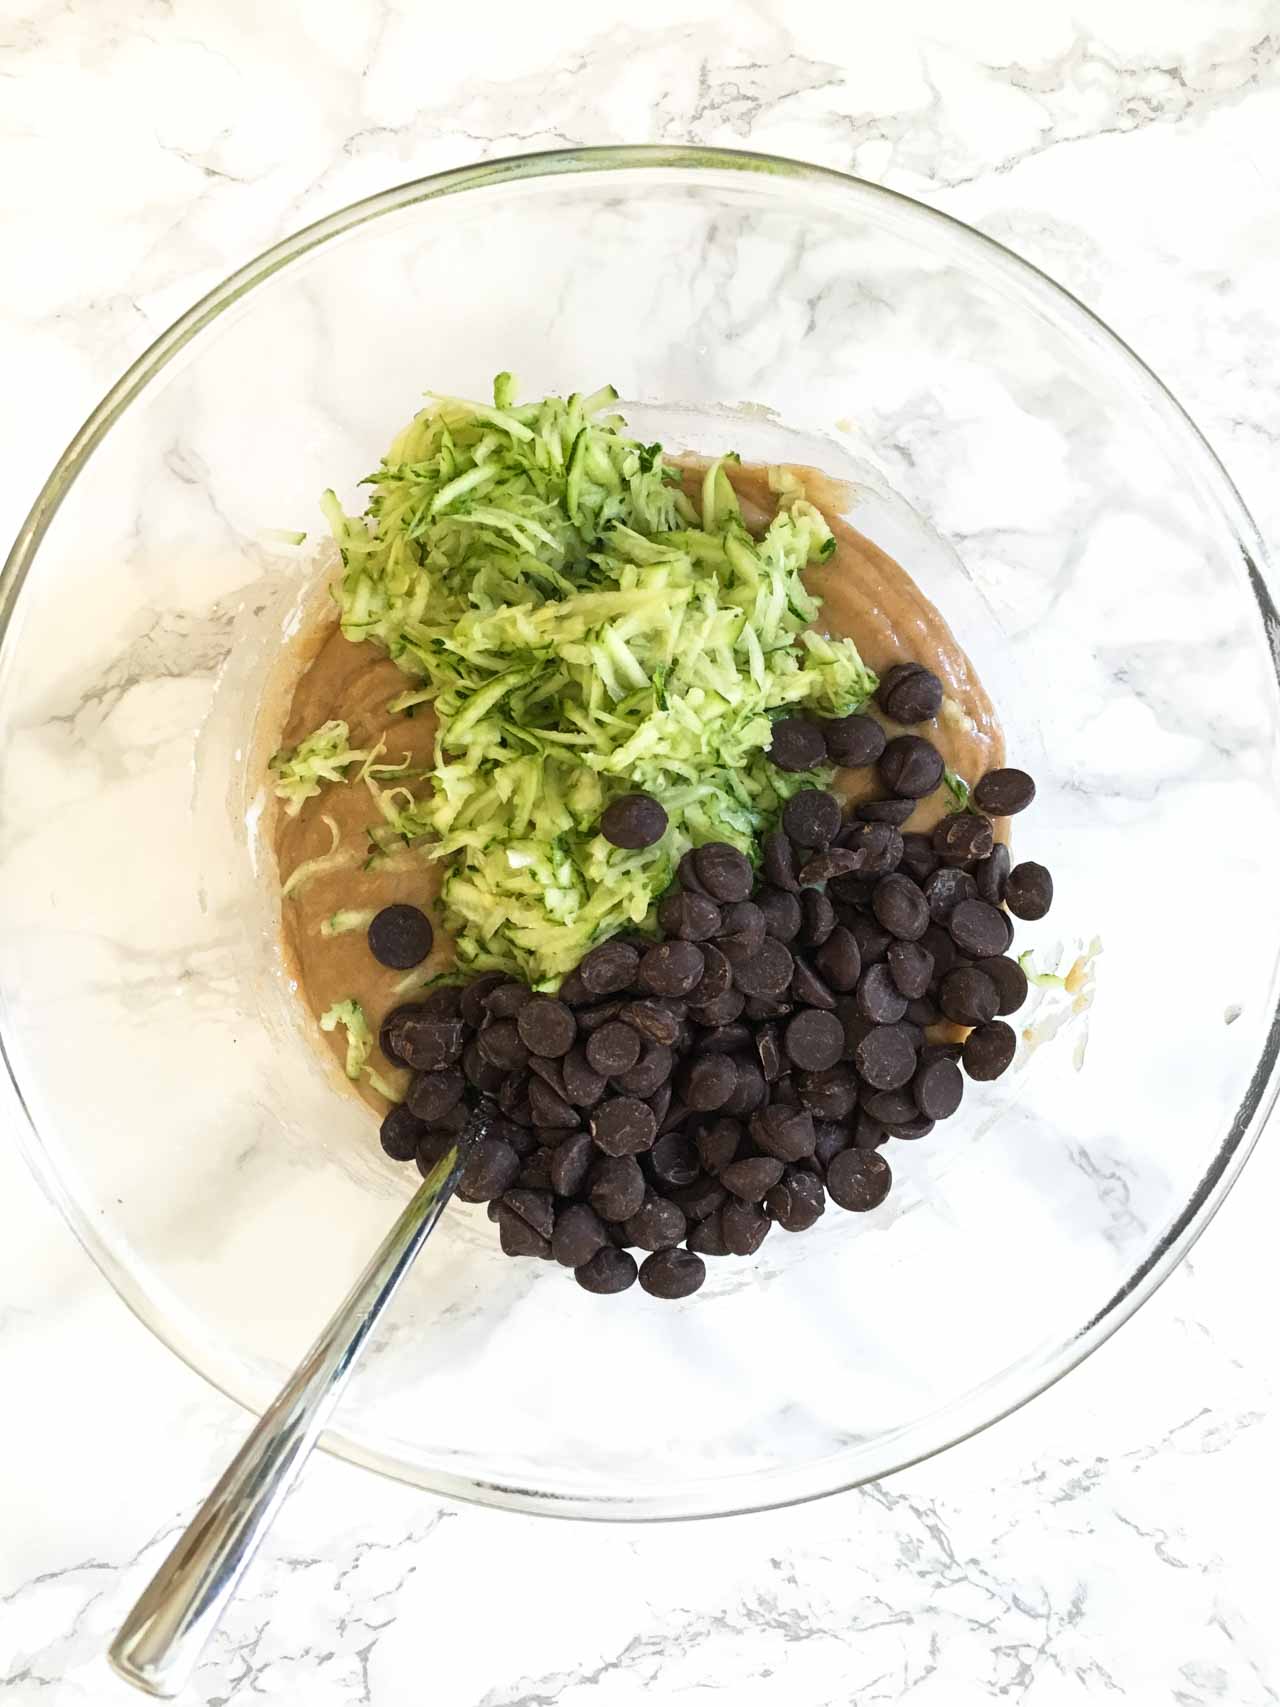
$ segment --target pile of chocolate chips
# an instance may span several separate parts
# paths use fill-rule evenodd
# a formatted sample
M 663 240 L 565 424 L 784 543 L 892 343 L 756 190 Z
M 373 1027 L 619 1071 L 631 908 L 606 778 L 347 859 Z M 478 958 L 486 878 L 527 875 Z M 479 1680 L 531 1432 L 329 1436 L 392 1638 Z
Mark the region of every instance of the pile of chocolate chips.
M 813 1226 L 830 1202 L 856 1213 L 876 1208 L 891 1188 L 886 1141 L 920 1139 L 960 1107 L 965 1079 L 993 1080 L 1012 1063 L 1017 1038 L 1005 1019 L 1025 1001 L 1028 980 L 1011 954 L 1012 918 L 1040 919 L 1053 898 L 1050 874 L 1034 862 L 1013 866 L 990 821 L 1030 805 L 1035 785 L 1023 771 L 993 770 L 975 786 L 970 809 L 946 816 L 928 836 L 899 828 L 942 779 L 942 756 L 920 735 L 887 736 L 875 719 L 858 714 L 833 721 L 789 716 L 775 724 L 773 759 L 794 772 L 829 763 L 876 767 L 883 794 L 845 816 L 835 796 L 815 788 L 795 794 L 764 843 L 760 874 L 737 848 L 717 842 L 689 851 L 658 911 L 659 938 L 618 936 L 593 948 L 552 997 L 495 972 L 396 1009 L 384 1019 L 380 1041 L 387 1056 L 415 1070 L 407 1101 L 386 1115 L 381 1136 L 387 1153 L 429 1172 L 472 1120 L 479 1130 L 457 1192 L 464 1201 L 487 1203 L 506 1254 L 557 1260 L 591 1293 L 622 1292 L 636 1280 L 655 1297 L 680 1299 L 702 1286 L 706 1256 L 751 1256 L 775 1227 L 795 1233 Z M 930 673 L 910 664 L 885 675 L 879 702 L 895 723 L 920 722 L 937 714 L 942 687 Z M 942 1021 L 968 1029 L 963 1042 L 931 1040 Z M 644 796 L 628 796 L 627 815 L 645 814 Z

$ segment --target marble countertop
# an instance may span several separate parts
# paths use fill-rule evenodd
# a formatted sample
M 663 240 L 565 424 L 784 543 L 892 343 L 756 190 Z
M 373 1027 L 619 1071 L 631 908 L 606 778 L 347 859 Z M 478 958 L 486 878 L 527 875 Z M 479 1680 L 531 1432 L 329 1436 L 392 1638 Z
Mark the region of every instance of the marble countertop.
M 1280 153 L 1280 10 L 1273 0 L 1048 0 L 1040 6 L 915 0 L 891 9 L 760 0 L 727 8 L 703 0 L 589 8 L 492 1 L 482 14 L 382 0 L 329 8 L 223 0 L 102 0 L 91 8 L 16 0 L 0 22 L 0 147 L 7 205 L 0 294 L 1 533 L 10 536 L 67 438 L 109 383 L 175 315 L 227 272 L 291 229 L 387 184 L 478 157 L 583 142 L 696 140 L 802 156 L 888 184 L 962 217 L 1039 263 L 1088 302 L 1168 380 L 1220 451 L 1269 539 L 1280 539 Z M 456 1508 L 326 1458 L 315 1461 L 207 1654 L 187 1699 L 401 1707 L 428 1697 L 454 1707 L 624 1707 L 641 1699 L 925 1704 L 958 1707 L 997 1698 L 1050 1707 L 1102 1699 L 1242 1707 L 1280 1700 L 1270 1525 L 1262 1502 L 1280 1452 L 1270 1257 L 1280 1164 L 1266 1141 L 1194 1254 L 1131 1324 L 1066 1381 L 987 1434 L 885 1483 L 789 1512 L 689 1526 L 610 1529 Z M 8 1146 L 0 1147 L 0 1700 L 56 1707 L 132 1700 L 101 1658 L 112 1629 L 246 1429 L 244 1416 L 163 1350 L 119 1303 Z

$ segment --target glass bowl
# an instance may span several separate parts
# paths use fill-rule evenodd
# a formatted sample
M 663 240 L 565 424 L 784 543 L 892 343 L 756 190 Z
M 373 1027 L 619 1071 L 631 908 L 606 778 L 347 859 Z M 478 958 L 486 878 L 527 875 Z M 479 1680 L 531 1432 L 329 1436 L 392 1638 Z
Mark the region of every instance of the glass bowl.
M 6 1060 L 31 1122 L 18 1141 L 89 1251 L 140 1318 L 195 1369 L 247 1406 L 260 1409 L 331 1310 L 415 1180 L 380 1154 L 371 1115 L 333 1076 L 284 986 L 261 838 L 261 762 L 274 738 L 280 663 L 322 576 L 317 498 L 332 483 L 347 503 L 426 388 L 484 396 L 497 369 L 517 373 L 522 396 L 614 382 L 642 432 L 687 447 L 812 462 L 854 482 L 853 519 L 901 558 L 955 626 L 1003 714 L 1012 757 L 1038 775 L 1040 796 L 1018 838 L 1056 873 L 1055 914 L 1018 938 L 1049 971 L 1099 939 L 1095 989 L 1041 989 L 1018 1068 L 927 1141 L 893 1146 L 894 1193 L 872 1216 L 829 1215 L 803 1238 L 775 1233 L 752 1263 L 728 1262 L 685 1304 L 590 1297 L 549 1266 L 503 1259 L 482 1210 L 453 1207 L 369 1355 L 326 1445 L 351 1459 L 441 1492 L 525 1510 L 595 1517 L 675 1517 L 765 1508 L 875 1479 L 990 1424 L 1074 1366 L 1148 1296 L 1201 1231 L 1236 1175 L 1276 1093 L 1277 628 L 1255 530 L 1223 469 L 1185 414 L 1141 362 L 1067 293 L 995 243 L 905 197 L 797 162 L 726 152 L 631 147 L 519 157 L 408 184 L 344 210 L 270 250 L 197 305 L 124 376 L 76 436 L 38 500 L 4 570 L 0 670 L 0 1016 Z M 269 530 L 309 530 L 294 548 Z

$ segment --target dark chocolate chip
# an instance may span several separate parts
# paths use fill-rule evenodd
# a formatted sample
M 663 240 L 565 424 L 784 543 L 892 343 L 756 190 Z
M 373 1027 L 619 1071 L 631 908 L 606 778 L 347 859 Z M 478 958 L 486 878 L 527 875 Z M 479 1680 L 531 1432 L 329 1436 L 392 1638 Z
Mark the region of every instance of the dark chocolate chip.
M 630 1096 L 644 1098 L 653 1096 L 663 1084 L 669 1080 L 673 1067 L 674 1059 L 672 1050 L 666 1046 L 658 1044 L 646 1044 L 639 1060 L 628 1072 L 619 1076 L 615 1082 L 616 1086 Z
M 877 1090 L 895 1090 L 905 1085 L 915 1074 L 918 1053 L 909 1040 L 896 1025 L 877 1025 L 864 1037 L 855 1054 L 855 1065 L 863 1081 Z
M 834 796 L 824 790 L 806 788 L 794 795 L 785 805 L 781 821 L 783 829 L 795 844 L 808 849 L 825 849 L 835 837 L 841 827 L 841 811 L 839 803 Z
M 533 995 L 521 1008 L 516 1016 L 516 1025 L 521 1039 L 532 1054 L 544 1057 L 556 1058 L 564 1056 L 572 1046 L 577 1034 L 577 1024 L 572 1011 L 564 1002 L 547 995 Z
M 787 1107 L 776 1102 L 752 1116 L 750 1124 L 752 1138 L 760 1150 L 785 1162 L 796 1162 L 813 1153 L 815 1138 L 812 1116 L 807 1110 Z
M 684 1012 L 683 1004 L 676 998 L 661 999 L 641 999 L 621 1009 L 620 1018 L 649 1042 L 664 1044 L 669 1047 L 675 1044 L 679 1036 Z
M 977 814 L 959 811 L 940 820 L 933 833 L 933 845 L 942 863 L 948 866 L 969 865 L 987 857 L 993 849 L 993 832 L 990 820 Z
M 880 879 L 872 894 L 872 907 L 878 922 L 897 939 L 916 942 L 924 933 L 930 922 L 930 906 L 918 885 L 910 878 L 898 872 Z
M 642 1041 L 639 1033 L 629 1025 L 620 1020 L 612 1020 L 593 1032 L 587 1040 L 585 1047 L 586 1060 L 593 1071 L 606 1078 L 625 1074 L 639 1061 L 642 1050 Z
M 913 725 L 936 717 L 942 705 L 943 687 L 937 675 L 917 663 L 903 663 L 894 666 L 882 677 L 876 696 L 881 709 L 894 722 L 905 725 Z
M 787 892 L 795 892 L 799 887 L 796 871 L 795 851 L 788 837 L 782 831 L 777 830 L 766 833 L 762 845 L 762 865 L 765 876 L 772 885 Z
M 952 911 L 947 927 L 953 940 L 961 951 L 975 958 L 993 957 L 1002 955 L 1010 940 L 1006 916 L 1000 910 L 981 900 L 969 899 L 958 903 Z
M 973 801 L 982 811 L 998 817 L 1015 815 L 1032 804 L 1036 793 L 1035 781 L 1024 771 L 1013 768 L 1004 768 L 985 773 L 973 790 Z
M 584 1265 L 575 1271 L 575 1279 L 582 1288 L 596 1295 L 611 1295 L 628 1289 L 637 1279 L 637 1266 L 633 1257 L 626 1251 L 610 1245 L 601 1249 Z
M 1003 955 L 982 959 L 976 962 L 976 969 L 990 978 L 996 987 L 998 998 L 997 1015 L 1002 1017 L 1014 1012 L 1022 1006 L 1028 994 L 1028 979 L 1020 963 Z
M 416 1013 L 403 1013 L 390 1029 L 390 1049 L 383 1048 L 390 1058 L 420 1071 L 434 1071 L 452 1067 L 460 1058 L 466 1041 L 467 1025 L 461 1018 L 434 1018 Z
M 993 905 L 1000 905 L 1004 899 L 1007 882 L 1011 868 L 1011 858 L 1007 844 L 996 843 L 989 855 L 975 866 L 973 873 L 980 897 Z
M 737 1067 L 727 1055 L 713 1053 L 695 1057 L 683 1070 L 680 1082 L 680 1091 L 683 1100 L 688 1107 L 700 1112 L 711 1112 L 722 1108 L 732 1095 L 737 1083 Z
M 829 986 L 821 980 L 806 962 L 797 957 L 789 992 L 797 1004 L 832 1012 L 836 1005 L 836 999 Z
M 748 900 L 755 882 L 750 860 L 740 850 L 727 843 L 713 842 L 699 847 L 695 854 L 695 868 L 703 887 L 712 898 L 723 903 Z
M 420 908 L 404 903 L 396 903 L 380 910 L 368 926 L 367 940 L 371 953 L 384 966 L 398 970 L 408 970 L 422 963 L 430 955 L 435 935 L 430 921 Z
M 591 1067 L 583 1048 L 575 1046 L 563 1060 L 562 1075 L 565 1099 L 575 1107 L 581 1109 L 593 1107 L 605 1093 L 606 1080 Z
M 823 726 L 814 720 L 803 716 L 787 716 L 774 721 L 768 756 L 777 767 L 788 772 L 802 772 L 814 769 L 825 762 L 828 751 Z
M 973 967 L 956 967 L 944 977 L 939 988 L 939 1004 L 945 1016 L 957 1024 L 968 1025 L 981 1025 L 994 1019 L 999 1005 L 997 986 L 989 976 Z
M 597 1145 L 605 1154 L 613 1156 L 634 1155 L 648 1150 L 656 1138 L 657 1122 L 651 1109 L 636 1096 L 610 1097 L 596 1106 L 590 1113 L 590 1129 Z
M 817 969 L 828 986 L 836 991 L 849 991 L 856 987 L 862 971 L 862 957 L 855 934 L 844 925 L 837 925 L 816 953 L 815 962 Z
M 903 835 L 903 849 L 899 869 L 922 885 L 938 868 L 940 862 L 930 836 L 912 832 Z
M 382 1148 L 389 1157 L 401 1163 L 413 1160 L 417 1152 L 419 1142 L 426 1131 L 426 1123 L 417 1117 L 404 1103 L 392 1107 L 380 1125 L 380 1140 Z
M 416 1074 L 411 1083 L 406 1101 L 411 1112 L 426 1125 L 437 1125 L 462 1099 L 465 1083 L 463 1074 L 455 1068 L 442 1071 Z
M 768 1191 L 783 1177 L 785 1163 L 771 1156 L 758 1156 L 736 1161 L 728 1165 L 720 1175 L 723 1185 L 738 1198 L 751 1203 L 760 1203 Z
M 941 868 L 931 875 L 921 888 L 928 904 L 932 921 L 936 924 L 947 925 L 954 909 L 960 902 L 977 898 L 977 884 L 970 874 L 957 868 Z
M 1044 917 L 1050 909 L 1053 897 L 1053 884 L 1051 875 L 1045 867 L 1035 862 L 1024 862 L 1013 868 L 1008 877 L 1005 890 L 1005 904 L 1016 917 L 1028 921 L 1035 921 Z
M 608 1222 L 626 1221 L 639 1210 L 644 1200 L 646 1183 L 640 1164 L 632 1156 L 605 1157 L 595 1163 L 590 1173 L 588 1195 L 592 1207 Z
M 884 784 L 893 794 L 914 799 L 921 798 L 933 792 L 943 781 L 944 762 L 936 748 L 920 736 L 902 735 L 889 741 L 878 762 L 879 774 Z
M 716 935 L 721 929 L 721 911 L 715 901 L 708 895 L 684 891 L 671 894 L 664 898 L 658 909 L 658 924 L 666 936 L 693 942 L 705 941 Z
M 863 879 L 875 879 L 887 875 L 895 870 L 902 856 L 904 842 L 902 834 L 896 827 L 883 823 L 854 822 L 842 835 L 841 844 L 858 859 L 854 873 Z
M 750 1256 L 758 1250 L 771 1228 L 772 1223 L 760 1210 L 740 1199 L 732 1198 L 720 1212 L 721 1230 L 727 1252 L 739 1256 Z
M 791 1232 L 802 1232 L 813 1226 L 825 1211 L 825 1194 L 821 1180 L 812 1173 L 796 1168 L 788 1168 L 779 1183 L 768 1192 L 764 1200 L 764 1208 L 769 1217 L 785 1230 Z
M 828 1194 L 840 1207 L 850 1211 L 865 1212 L 875 1208 L 887 1197 L 892 1181 L 892 1174 L 888 1163 L 878 1150 L 854 1148 L 840 1152 L 827 1168 L 826 1187 Z
M 706 1268 L 701 1256 L 688 1249 L 663 1249 L 647 1257 L 640 1267 L 639 1276 L 641 1288 L 656 1299 L 677 1300 L 687 1297 L 700 1288 L 705 1280 Z
M 471 1203 L 487 1202 L 500 1197 L 514 1185 L 521 1169 L 521 1159 L 510 1145 L 499 1139 L 482 1137 L 473 1146 L 456 1189 L 456 1194 L 461 1201 Z
M 674 1247 L 685 1237 L 687 1226 L 686 1217 L 675 1203 L 647 1189 L 641 1207 L 625 1222 L 628 1237 L 631 1243 L 647 1251 L 657 1251 Z
M 813 888 L 805 888 L 800 897 L 801 924 L 799 934 L 799 940 L 802 946 L 815 949 L 824 944 L 837 924 L 834 904 L 824 892 Z
M 648 1156 L 648 1165 L 653 1176 L 659 1183 L 668 1188 L 680 1188 L 689 1186 L 701 1176 L 701 1162 L 693 1140 L 679 1133 L 673 1132 L 659 1137 Z
M 702 1127 L 698 1132 L 695 1143 L 704 1166 L 710 1174 L 717 1174 L 734 1159 L 744 1140 L 744 1130 L 737 1120 L 722 1117 Z
M 1017 1037 L 1012 1028 L 1001 1019 L 977 1025 L 970 1033 L 963 1046 L 962 1058 L 965 1071 L 971 1079 L 983 1081 L 993 1080 L 1005 1072 L 1012 1062 L 1016 1051 Z
M 698 1220 L 691 1228 L 686 1243 L 686 1249 L 703 1255 L 721 1257 L 729 1254 L 723 1235 L 721 1212 L 717 1210 L 706 1217 Z
M 796 1075 L 796 1090 L 801 1105 L 819 1122 L 839 1122 L 849 1117 L 856 1106 L 859 1086 L 857 1074 L 851 1066 L 841 1063 L 819 1071 L 802 1071 Z
M 905 1017 L 906 999 L 897 989 L 888 966 L 882 961 L 865 968 L 858 983 L 856 997 L 858 1011 L 863 1018 L 875 1025 L 891 1025 Z
M 771 937 L 765 937 L 755 955 L 733 966 L 733 977 L 736 987 L 745 995 L 777 999 L 788 989 L 794 968 L 794 959 L 787 946 Z
M 801 930 L 802 910 L 801 903 L 794 894 L 774 887 L 767 887 L 760 890 L 756 897 L 756 903 L 764 917 L 766 933 L 784 943 L 790 943 Z M 804 893 L 825 900 L 816 890 Z
M 479 1033 L 478 1043 L 481 1054 L 490 1064 L 507 1074 L 526 1068 L 529 1052 L 520 1036 L 515 1021 L 503 1018 L 487 1026 Z
M 862 713 L 854 713 L 844 717 L 824 720 L 821 725 L 828 757 L 833 764 L 847 768 L 861 768 L 875 763 L 883 752 L 887 737 L 881 725 L 872 717 Z
M 644 849 L 657 843 L 667 831 L 668 814 L 661 804 L 650 795 L 637 792 L 619 797 L 607 807 L 600 821 L 600 832 L 611 844 L 624 849 Z
M 593 996 L 604 996 L 628 989 L 635 981 L 640 961 L 639 953 L 632 945 L 617 941 L 607 941 L 590 950 L 577 969 L 582 982 Z
M 922 942 L 898 940 L 890 945 L 887 961 L 891 977 L 899 991 L 910 1000 L 920 999 L 926 996 L 934 976 L 934 958 Z
M 933 1121 L 949 1118 L 959 1107 L 963 1094 L 963 1078 L 959 1068 L 953 1061 L 943 1058 L 933 1058 L 920 1065 L 914 1077 L 912 1088 L 914 1098 L 921 1115 Z
M 651 994 L 662 996 L 685 996 L 699 984 L 704 974 L 705 962 L 701 949 L 693 943 L 676 940 L 658 944 L 648 949 L 639 962 L 638 983 Z
M 882 823 L 901 829 L 915 810 L 916 803 L 912 798 L 893 798 L 862 802 L 855 808 L 854 816 L 857 821 L 869 823 Z
M 833 1013 L 810 1007 L 789 1020 L 784 1028 L 783 1041 L 786 1053 L 794 1065 L 808 1071 L 819 1071 L 832 1066 L 841 1058 L 844 1045 L 844 1027 Z

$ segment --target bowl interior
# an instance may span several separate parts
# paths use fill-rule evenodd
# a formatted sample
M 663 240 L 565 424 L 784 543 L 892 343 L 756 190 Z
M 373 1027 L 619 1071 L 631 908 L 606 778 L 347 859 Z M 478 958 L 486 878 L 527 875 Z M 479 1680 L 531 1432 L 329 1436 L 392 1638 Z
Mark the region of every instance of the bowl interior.
M 872 1217 L 830 1214 L 804 1239 L 774 1233 L 753 1264 L 730 1262 L 686 1305 L 590 1298 L 557 1272 L 500 1257 L 482 1209 L 452 1208 L 353 1386 L 332 1445 L 423 1484 L 513 1505 L 591 1515 L 684 1515 L 776 1504 L 879 1475 L 989 1422 L 1063 1371 L 1145 1295 L 1213 1209 L 1270 1102 L 1280 897 L 1269 878 L 1279 821 L 1276 675 L 1250 523 L 1209 450 L 1149 373 L 1070 299 L 994 245 L 902 198 L 808 169 L 638 153 L 461 174 L 350 210 L 234 286 L 149 362 L 94 448 L 56 476 L 60 503 L 36 549 L 10 567 L 12 609 L 0 659 L 0 1023 L 42 1174 L 123 1294 L 176 1351 L 241 1400 L 263 1404 L 343 1292 L 414 1181 L 380 1154 L 371 1117 L 328 1072 L 282 980 L 261 826 L 260 765 L 275 736 L 283 664 L 322 572 L 318 494 L 332 484 L 348 504 L 424 388 L 483 396 L 499 368 L 517 373 L 523 395 L 615 383 L 642 435 L 693 448 L 814 462 L 855 480 L 854 522 L 901 559 L 955 627 L 1004 716 L 1012 758 L 1036 772 L 1041 793 L 1019 843 L 1055 871 L 1055 913 L 1019 936 L 1053 970 L 1098 938 L 1096 1001 L 1045 990 L 1021 1065 L 931 1140 L 891 1148 L 896 1189 Z M 308 529 L 297 549 L 266 533 Z

